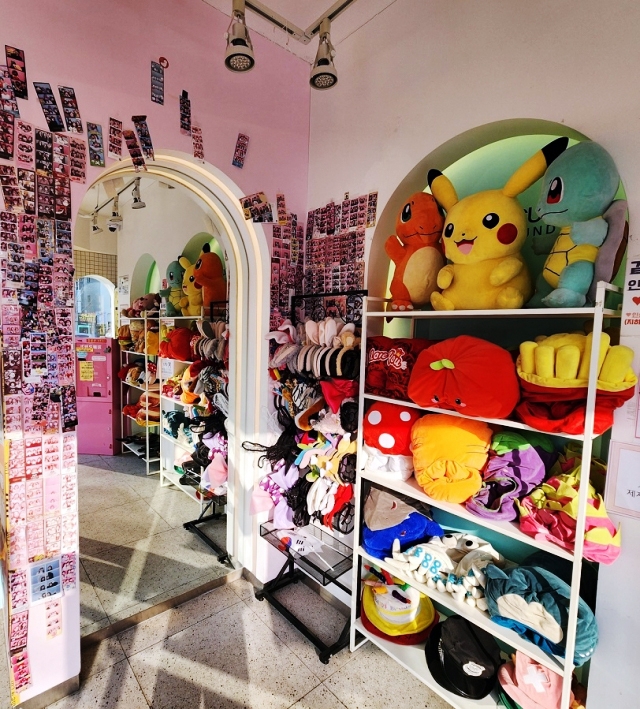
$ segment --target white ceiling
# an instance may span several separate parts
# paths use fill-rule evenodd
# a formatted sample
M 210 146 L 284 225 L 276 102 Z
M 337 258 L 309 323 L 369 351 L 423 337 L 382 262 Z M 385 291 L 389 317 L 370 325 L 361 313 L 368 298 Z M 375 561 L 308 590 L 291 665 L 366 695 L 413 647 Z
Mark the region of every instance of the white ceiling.
M 335 19 L 332 24 L 331 35 L 332 42 L 337 48 L 340 43 L 397 0 L 357 0 Z M 263 4 L 301 29 L 305 30 L 326 15 L 327 11 L 335 5 L 336 0 L 260 0 Z M 246 17 L 249 28 L 310 63 L 314 61 L 318 43 L 315 39 L 306 45 L 299 41 L 290 37 L 283 31 L 275 27 L 271 23 L 247 9 Z M 232 0 L 202 0 L 230 17 Z

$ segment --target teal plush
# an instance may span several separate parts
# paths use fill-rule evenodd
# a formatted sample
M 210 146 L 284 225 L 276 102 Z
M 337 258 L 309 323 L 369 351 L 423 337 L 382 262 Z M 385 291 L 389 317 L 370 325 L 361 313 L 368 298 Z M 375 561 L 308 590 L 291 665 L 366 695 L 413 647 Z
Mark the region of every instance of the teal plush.
M 593 276 L 607 280 L 612 279 L 615 261 L 624 238 L 626 204 L 613 201 L 619 185 L 620 177 L 613 160 L 603 147 L 594 142 L 584 141 L 561 152 L 549 166 L 542 179 L 541 193 L 535 211 L 543 222 L 560 228 L 560 233 L 551 247 L 539 238 L 532 240 L 535 253 L 549 253 L 542 273 L 538 279 L 536 296 L 528 303 L 529 307 L 583 307 L 592 293 Z M 557 142 L 567 144 L 567 138 L 559 138 Z
M 176 316 L 181 315 L 181 310 L 179 306 L 179 302 L 182 295 L 182 282 L 185 269 L 180 264 L 178 260 L 169 263 L 166 272 L 167 288 L 159 290 L 160 296 L 165 299 L 166 305 L 166 316 Z

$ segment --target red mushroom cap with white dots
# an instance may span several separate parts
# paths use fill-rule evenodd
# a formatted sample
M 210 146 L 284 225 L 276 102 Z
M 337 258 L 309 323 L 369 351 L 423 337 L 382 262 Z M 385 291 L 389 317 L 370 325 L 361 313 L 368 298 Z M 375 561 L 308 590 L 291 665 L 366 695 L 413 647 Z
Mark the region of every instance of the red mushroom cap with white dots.
M 369 447 L 377 449 L 386 455 L 400 455 L 407 456 L 411 455 L 410 445 L 411 441 L 411 430 L 415 422 L 420 418 L 420 414 L 417 410 L 401 405 L 377 402 L 365 413 L 363 424 L 363 435 L 364 441 Z

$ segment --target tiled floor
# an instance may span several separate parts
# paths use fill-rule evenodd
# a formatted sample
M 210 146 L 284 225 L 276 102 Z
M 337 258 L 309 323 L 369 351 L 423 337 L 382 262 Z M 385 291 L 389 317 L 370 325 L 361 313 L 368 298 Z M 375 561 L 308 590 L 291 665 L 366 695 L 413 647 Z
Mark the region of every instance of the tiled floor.
M 79 456 L 80 571 L 81 579 L 81 634 L 86 635 L 156 604 L 227 574 L 230 568 L 218 563 L 215 554 L 192 533 L 183 529 L 182 524 L 199 516 L 199 505 L 180 490 L 172 487 L 160 489 L 158 475 L 147 476 L 143 462 L 133 456 Z M 226 521 L 207 524 L 205 530 L 218 541 L 225 543 Z
M 418 709 L 445 709 L 449 706 L 370 643 L 354 654 L 345 649 L 327 665 L 320 663 L 312 646 L 267 603 L 255 601 L 252 588 L 246 581 L 240 580 L 217 589 L 146 621 L 85 651 L 82 662 L 81 690 L 51 705 L 50 709 L 255 709 L 386 709 L 400 704 Z M 304 585 L 299 584 L 280 591 L 284 601 L 296 614 L 304 613 L 310 627 L 326 641 L 333 639 L 345 619 Z

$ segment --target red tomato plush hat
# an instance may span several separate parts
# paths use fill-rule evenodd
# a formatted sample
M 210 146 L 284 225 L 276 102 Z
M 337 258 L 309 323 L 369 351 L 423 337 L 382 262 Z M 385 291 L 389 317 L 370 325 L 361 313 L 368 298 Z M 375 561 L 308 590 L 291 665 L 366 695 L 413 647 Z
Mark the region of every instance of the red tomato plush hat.
M 517 405 L 519 398 L 519 385 L 514 362 L 508 351 L 490 342 L 467 335 L 462 335 L 433 345 L 419 354 L 416 364 L 412 371 L 408 389 L 409 398 L 421 406 L 453 410 L 470 416 L 489 418 L 507 418 Z

